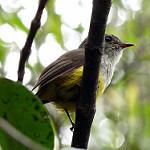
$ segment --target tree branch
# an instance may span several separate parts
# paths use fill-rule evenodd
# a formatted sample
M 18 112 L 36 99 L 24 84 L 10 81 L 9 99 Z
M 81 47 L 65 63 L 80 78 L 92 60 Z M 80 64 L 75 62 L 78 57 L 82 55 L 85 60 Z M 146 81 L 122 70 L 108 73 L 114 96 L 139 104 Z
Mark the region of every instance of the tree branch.
M 88 42 L 85 51 L 85 61 L 83 73 L 82 84 L 81 95 L 80 99 L 77 104 L 76 113 L 75 129 L 74 130 L 72 142 L 72 147 L 81 148 L 87 149 L 90 132 L 91 124 L 92 124 L 96 109 L 95 106 L 96 93 L 98 80 L 99 70 L 101 59 L 101 57 L 103 53 L 103 42 L 105 31 L 106 24 L 111 5 L 111 0 L 93 0 L 93 5 L 92 14 L 89 32 L 88 37 Z
M 0 117 L 0 129 L 2 129 L 4 131 L 10 136 L 14 139 L 22 144 L 28 148 L 34 150 L 48 150 L 48 149 L 44 147 L 38 143 L 37 143 L 25 135 L 19 131 L 6 120 Z
M 25 64 L 27 60 L 28 59 L 31 52 L 31 47 L 35 36 L 38 29 L 40 28 L 41 22 L 40 23 L 42 13 L 47 1 L 49 0 L 40 0 L 38 8 L 35 16 L 33 20 L 32 21 L 29 32 L 27 39 L 23 48 L 20 54 L 20 59 L 18 69 L 18 81 L 22 82 L 23 80 L 25 69 Z

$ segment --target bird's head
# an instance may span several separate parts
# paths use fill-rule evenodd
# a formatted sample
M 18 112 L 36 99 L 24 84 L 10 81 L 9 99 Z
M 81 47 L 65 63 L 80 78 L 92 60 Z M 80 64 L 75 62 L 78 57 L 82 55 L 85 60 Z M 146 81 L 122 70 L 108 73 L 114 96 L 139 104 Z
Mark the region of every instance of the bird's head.
M 104 56 L 106 60 L 107 57 L 107 60 L 111 61 L 113 64 L 117 64 L 119 61 L 122 55 L 123 49 L 128 47 L 133 46 L 133 44 L 127 43 L 122 42 L 119 38 L 113 35 L 105 34 L 104 41 L 104 49 L 103 58 Z M 79 47 L 80 48 L 85 48 L 85 47 L 87 43 L 87 37 L 81 44 Z
M 104 47 L 105 45 L 104 51 L 104 55 L 107 55 L 108 59 L 109 59 L 116 62 L 117 64 L 118 62 L 119 61 L 121 56 L 122 56 L 123 49 L 128 47 L 133 46 L 133 44 L 125 43 L 124 43 L 117 37 L 113 35 L 111 35 L 105 34 L 105 42 Z

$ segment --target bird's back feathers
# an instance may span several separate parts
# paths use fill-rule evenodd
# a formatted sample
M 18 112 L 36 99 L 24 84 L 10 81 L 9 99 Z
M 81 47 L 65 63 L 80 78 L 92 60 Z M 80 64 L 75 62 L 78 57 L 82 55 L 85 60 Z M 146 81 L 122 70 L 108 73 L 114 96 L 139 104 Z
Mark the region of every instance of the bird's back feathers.
M 76 69 L 83 65 L 84 61 L 84 49 L 82 48 L 74 50 L 68 52 L 61 56 L 55 61 L 45 68 L 43 72 L 41 74 L 38 80 L 38 81 L 33 88 L 33 90 L 37 87 L 39 86 L 42 87 L 61 76 L 63 76 L 65 74 L 69 73 L 75 69 Z

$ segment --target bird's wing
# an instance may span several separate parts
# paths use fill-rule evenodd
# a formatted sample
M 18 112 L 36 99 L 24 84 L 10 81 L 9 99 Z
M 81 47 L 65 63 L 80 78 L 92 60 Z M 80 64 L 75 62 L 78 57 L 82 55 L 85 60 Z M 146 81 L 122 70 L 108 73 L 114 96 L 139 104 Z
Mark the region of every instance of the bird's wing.
M 68 52 L 61 56 L 55 61 L 45 68 L 41 74 L 37 82 L 33 88 L 33 91 L 36 87 L 40 86 L 41 87 L 47 84 L 57 78 L 72 71 L 77 68 L 83 65 L 84 61 L 84 49 L 82 48 L 78 48 L 80 49 L 73 50 Z

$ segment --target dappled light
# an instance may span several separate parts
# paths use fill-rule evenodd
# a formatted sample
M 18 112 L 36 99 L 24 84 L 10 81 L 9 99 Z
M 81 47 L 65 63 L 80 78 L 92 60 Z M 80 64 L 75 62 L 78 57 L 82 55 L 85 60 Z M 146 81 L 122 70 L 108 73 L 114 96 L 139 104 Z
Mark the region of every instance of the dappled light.
M 122 150 L 126 149 L 131 150 L 150 150 L 150 25 L 150 19 L 149 14 L 150 6 L 148 0 L 113 0 L 112 5 L 107 24 L 108 25 L 106 31 L 109 34 L 113 34 L 120 38 L 122 41 L 135 44 L 135 46 L 124 50 L 124 52 L 120 62 L 117 66 L 111 85 L 106 90 L 102 98 L 97 101 L 97 110 L 91 133 L 89 148 L 91 150 Z M 25 73 L 24 84 L 31 90 L 43 68 L 51 63 L 67 51 L 78 48 L 79 45 L 88 34 L 91 14 L 91 0 L 52 0 L 49 1 L 46 9 L 44 10 L 42 18 L 42 25 L 37 34 L 32 46 L 32 52 L 27 63 Z M 20 52 L 25 42 L 30 24 L 35 14 L 38 4 L 38 0 L 12 0 L 6 1 L 0 0 L 0 76 L 8 78 L 17 81 L 17 70 Z M 55 111 L 50 111 L 50 112 L 54 119 L 54 126 L 56 126 L 57 133 L 59 137 L 60 147 L 63 147 L 71 144 L 72 132 L 69 130 L 71 125 L 63 112 Z

